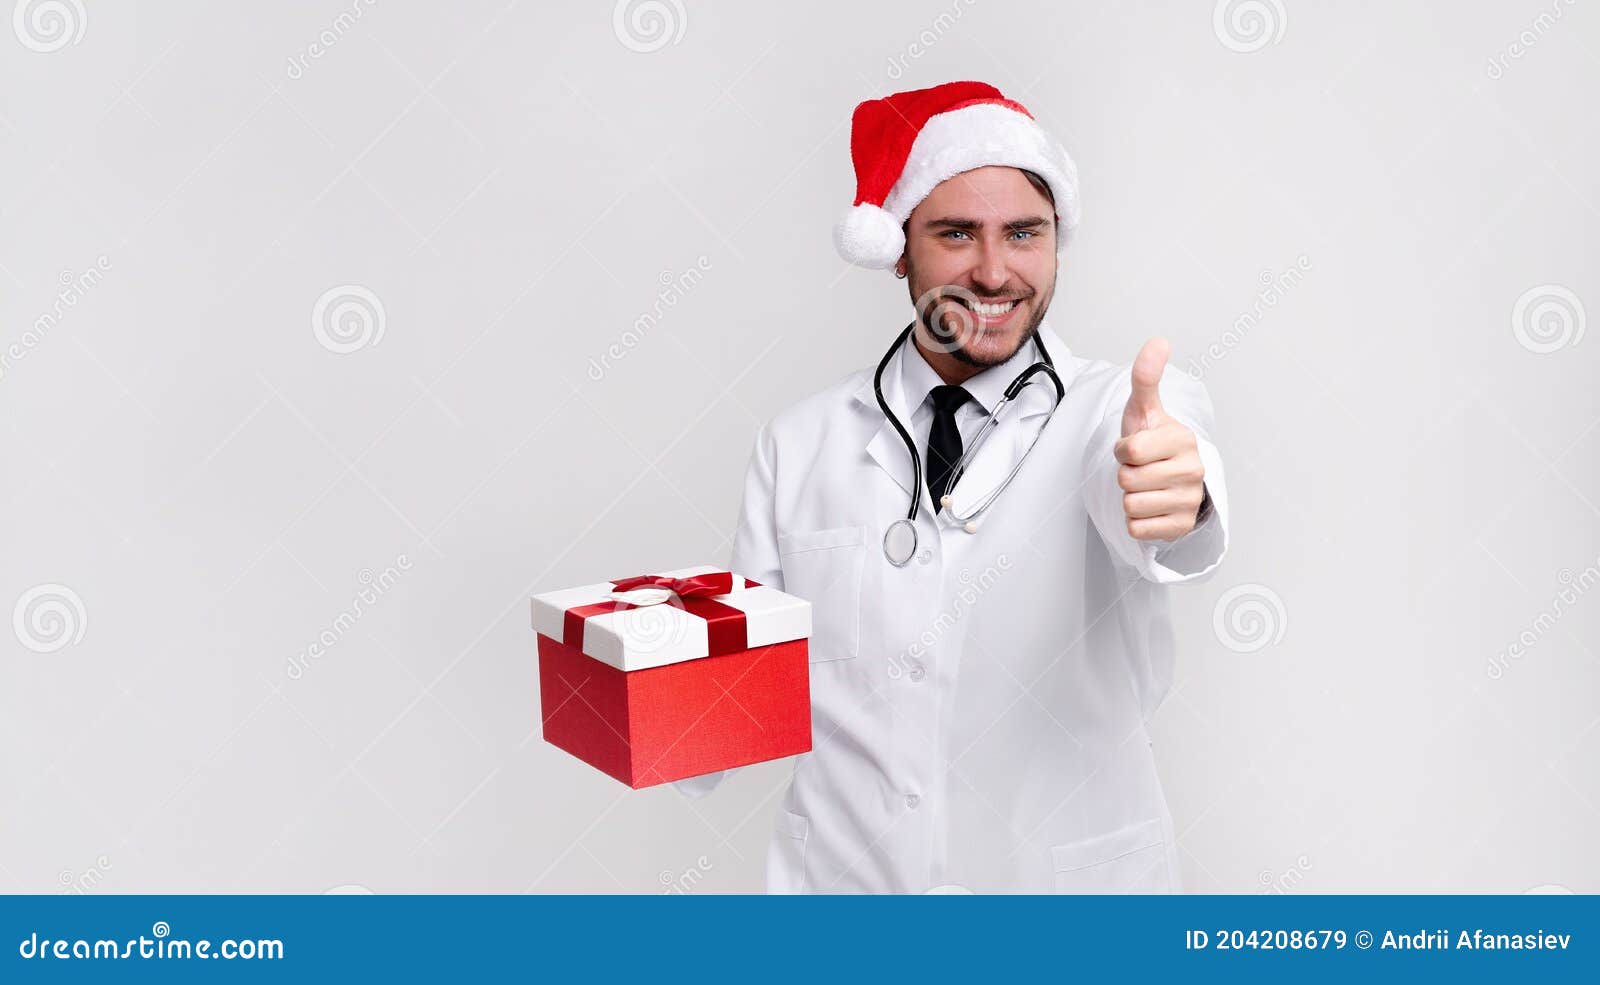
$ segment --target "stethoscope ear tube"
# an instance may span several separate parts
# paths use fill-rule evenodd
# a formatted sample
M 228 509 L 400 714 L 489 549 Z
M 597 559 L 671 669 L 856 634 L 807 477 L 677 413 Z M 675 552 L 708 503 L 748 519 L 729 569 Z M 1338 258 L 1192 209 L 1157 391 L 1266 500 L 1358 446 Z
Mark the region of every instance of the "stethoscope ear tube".
M 918 548 L 918 536 L 915 523 L 922 493 L 922 463 L 916 444 L 887 403 L 882 390 L 882 376 L 891 358 L 903 345 L 915 326 L 915 321 L 907 325 L 883 356 L 874 374 L 874 390 L 877 401 L 886 418 L 899 434 L 911 456 L 913 488 L 910 504 L 906 517 L 895 520 L 885 532 L 883 543 L 885 557 L 894 566 L 903 567 L 909 563 Z
M 886 418 L 895 428 L 909 452 L 912 462 L 913 493 L 906 519 L 912 523 L 913 538 L 915 534 L 914 526 L 922 490 L 922 462 L 915 442 L 889 406 L 883 394 L 882 377 L 887 365 L 894 354 L 904 343 L 917 323 L 913 322 L 907 325 L 881 359 L 874 375 L 874 390 L 876 399 Z
M 1048 375 L 1057 392 L 1057 404 L 1064 399 L 1064 387 L 1052 364 L 1048 360 L 1048 353 L 1041 344 L 1040 351 L 1046 357 L 1045 361 L 1033 363 L 1004 390 L 1003 401 L 1009 402 L 1017 396 L 1023 388 L 1031 382 L 1034 375 L 1041 372 Z

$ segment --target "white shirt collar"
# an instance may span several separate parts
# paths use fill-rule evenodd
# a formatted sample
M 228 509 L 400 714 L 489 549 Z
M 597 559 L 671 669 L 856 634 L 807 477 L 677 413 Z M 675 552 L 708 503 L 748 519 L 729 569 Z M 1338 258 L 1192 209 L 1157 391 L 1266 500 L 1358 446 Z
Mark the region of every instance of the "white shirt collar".
M 1006 362 L 985 368 L 962 384 L 977 405 L 976 409 L 982 414 L 990 414 L 998 404 L 1007 386 L 1026 368 L 1038 358 L 1038 349 L 1032 340 L 1015 352 Z M 919 412 L 927 401 L 928 393 L 935 387 L 943 384 L 943 380 L 928 362 L 912 338 L 907 338 L 901 361 L 901 389 L 913 417 Z

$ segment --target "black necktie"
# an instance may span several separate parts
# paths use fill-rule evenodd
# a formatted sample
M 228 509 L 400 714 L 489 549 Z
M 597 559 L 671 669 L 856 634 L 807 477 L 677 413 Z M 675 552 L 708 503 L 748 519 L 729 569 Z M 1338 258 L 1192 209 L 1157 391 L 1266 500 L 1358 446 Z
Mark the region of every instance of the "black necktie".
M 933 403 L 934 415 L 930 430 L 926 460 L 926 479 L 935 514 L 941 507 L 941 499 L 945 495 L 955 466 L 962 454 L 962 439 L 955 421 L 955 412 L 972 397 L 963 387 L 956 385 L 940 385 L 933 388 L 929 395 Z

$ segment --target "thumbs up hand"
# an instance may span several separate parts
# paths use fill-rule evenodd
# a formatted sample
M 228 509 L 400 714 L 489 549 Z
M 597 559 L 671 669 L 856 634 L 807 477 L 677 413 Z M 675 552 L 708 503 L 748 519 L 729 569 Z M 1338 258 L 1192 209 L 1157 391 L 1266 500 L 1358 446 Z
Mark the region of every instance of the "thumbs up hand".
M 1123 413 L 1120 439 L 1114 446 L 1114 456 L 1119 463 L 1118 484 L 1124 492 L 1123 503 L 1129 535 L 1139 540 L 1176 540 L 1194 528 L 1205 495 L 1204 470 L 1194 433 L 1163 410 L 1157 389 L 1170 352 L 1167 340 L 1157 337 L 1146 342 L 1132 365 L 1132 391 Z

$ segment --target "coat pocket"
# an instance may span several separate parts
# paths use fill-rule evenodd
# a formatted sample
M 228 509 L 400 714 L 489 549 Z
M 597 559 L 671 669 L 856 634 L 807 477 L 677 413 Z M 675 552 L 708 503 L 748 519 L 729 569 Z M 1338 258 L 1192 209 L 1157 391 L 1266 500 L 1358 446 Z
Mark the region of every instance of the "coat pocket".
M 864 527 L 851 526 L 806 532 L 779 533 L 778 547 L 785 591 L 807 600 L 812 606 L 812 635 L 808 644 L 809 660 L 814 663 L 855 657 L 859 650 L 862 583 L 865 554 Z
M 1169 893 L 1171 887 L 1166 848 L 1159 819 L 1150 818 L 1110 832 L 1067 844 L 1052 847 L 1051 853 L 1055 874 L 1055 891 L 1065 893 Z

